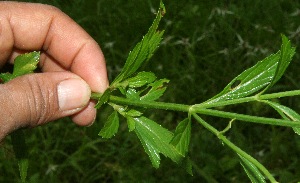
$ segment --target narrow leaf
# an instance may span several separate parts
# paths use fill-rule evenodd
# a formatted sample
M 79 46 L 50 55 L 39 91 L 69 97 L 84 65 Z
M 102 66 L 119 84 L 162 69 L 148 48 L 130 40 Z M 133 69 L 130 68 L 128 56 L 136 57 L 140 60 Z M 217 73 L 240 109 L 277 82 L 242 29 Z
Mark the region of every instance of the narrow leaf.
M 118 130 L 119 126 L 119 121 L 118 112 L 116 111 L 114 111 L 108 118 L 104 126 L 101 130 L 98 135 L 104 138 L 110 138 L 116 134 Z
M 171 142 L 170 143 L 175 146 L 178 151 L 184 156 L 185 156 L 187 152 L 188 152 L 191 135 L 191 121 L 187 118 L 186 118 L 177 125 L 174 136 Z
M 268 101 L 263 101 L 263 102 L 268 104 L 272 107 L 281 115 L 283 119 L 294 121 L 299 123 L 300 121 L 300 115 L 295 111 L 290 108 L 279 104 L 274 102 Z M 293 127 L 294 132 L 298 134 L 299 136 L 300 134 L 300 128 L 298 127 Z
M 159 10 L 155 19 L 151 27 L 150 27 L 148 32 L 129 54 L 129 55 L 121 72 L 112 83 L 112 86 L 119 85 L 117 84 L 121 82 L 125 79 L 129 77 L 137 71 L 142 64 L 144 62 L 150 59 L 152 56 L 154 52 L 158 47 L 162 39 L 162 34 L 163 36 L 164 31 L 157 31 L 158 25 L 161 19 L 165 12 L 165 8 L 162 2 L 161 1 Z
M 280 53 L 280 58 L 276 73 L 276 74 L 271 84 L 272 85 L 276 83 L 282 76 L 290 63 L 295 53 L 295 47 L 292 47 L 290 42 L 286 36 L 282 35 L 282 43 Z
M 259 62 L 254 66 L 246 70 L 239 75 L 235 78 L 226 86 L 222 92 L 217 95 L 207 102 L 208 103 L 213 103 L 218 101 L 222 101 L 235 99 L 244 97 L 252 94 L 259 91 L 267 86 L 271 83 L 273 77 L 274 77 L 278 61 L 280 56 L 278 51 L 278 53 L 271 55 L 268 57 Z M 233 86 L 238 82 L 239 83 L 237 86 Z
M 224 90 L 214 97 L 205 103 L 214 103 L 214 102 L 230 100 L 235 99 L 242 98 L 261 91 L 263 92 L 276 83 L 282 76 L 290 62 L 295 52 L 295 48 L 293 48 L 288 40 L 285 36 L 282 36 L 282 43 L 281 50 L 275 54 L 273 54 L 262 60 L 252 67 L 246 70 L 239 75 L 230 82 L 224 89 Z
M 135 131 L 143 146 L 146 152 L 149 156 L 153 166 L 156 168 L 159 168 L 160 158 L 159 154 L 161 153 L 165 156 L 170 158 L 173 161 L 179 164 L 183 157 L 172 144 L 171 146 L 170 142 L 173 138 L 173 134 L 168 130 L 159 125 L 155 122 L 145 117 L 140 117 L 138 118 L 133 118 L 135 121 Z
M 265 178 L 255 165 L 242 156 L 240 154 L 239 156 L 241 160 L 241 164 L 243 167 L 245 171 L 252 183 L 266 183 Z

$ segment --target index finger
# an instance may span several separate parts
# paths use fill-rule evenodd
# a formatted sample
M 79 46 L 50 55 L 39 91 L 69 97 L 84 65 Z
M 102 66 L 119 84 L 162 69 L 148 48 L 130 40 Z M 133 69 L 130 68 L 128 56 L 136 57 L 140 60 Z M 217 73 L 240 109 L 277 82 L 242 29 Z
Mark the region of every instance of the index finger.
M 28 3 L 0 2 L 0 61 L 7 57 L 15 49 L 24 51 L 40 50 L 46 53 L 41 62 L 44 71 L 56 71 L 58 66 L 65 70 L 69 70 L 83 78 L 90 86 L 93 92 L 102 92 L 108 87 L 108 82 L 104 57 L 99 46 L 86 31 L 85 31 L 69 17 L 58 9 L 54 7 L 47 5 Z

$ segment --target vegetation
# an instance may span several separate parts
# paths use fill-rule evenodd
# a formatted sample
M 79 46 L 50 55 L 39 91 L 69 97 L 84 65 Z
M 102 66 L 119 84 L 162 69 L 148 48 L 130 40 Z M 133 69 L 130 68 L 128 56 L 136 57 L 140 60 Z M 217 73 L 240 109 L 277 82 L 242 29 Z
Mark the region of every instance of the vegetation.
M 276 50 L 280 46 L 279 37 L 280 33 L 287 35 L 296 46 L 299 42 L 299 32 L 298 28 L 299 4 L 291 1 L 238 2 L 234 3 L 213 1 L 203 2 L 184 1 L 186 2 L 166 2 L 168 12 L 163 20 L 165 32 L 163 44 L 148 64 L 143 70 L 151 70 L 160 78 L 167 78 L 171 80 L 164 96 L 161 100 L 175 103 L 194 104 L 207 100 L 218 93 L 239 73 Z M 27 131 L 28 141 L 32 161 L 29 171 L 31 181 L 48 182 L 100 182 L 123 181 L 134 182 L 142 180 L 149 182 L 163 181 L 168 182 L 190 182 L 194 181 L 211 182 L 243 182 L 248 181 L 247 174 L 241 174 L 242 170 L 238 156 L 236 156 L 209 132 L 199 125 L 193 125 L 189 156 L 194 167 L 194 176 L 188 176 L 184 170 L 173 164 L 167 159 L 162 159 L 161 167 L 157 170 L 153 169 L 137 138 L 132 134 L 128 134 L 125 123 L 120 123 L 119 132 L 113 140 L 100 139 L 97 135 L 112 110 L 104 107 L 99 114 L 97 122 L 90 128 L 79 128 L 64 119 L 47 126 Z M 140 39 L 147 29 L 154 17 L 151 11 L 158 3 L 148 1 L 127 3 L 120 1 L 50 1 L 62 9 L 86 29 L 101 45 L 106 57 L 111 80 L 120 72 L 127 54 Z M 231 140 L 266 166 L 280 182 L 295 182 L 299 179 L 299 163 L 297 155 L 300 150 L 299 137 L 290 128 L 239 123 L 234 122 L 226 134 L 227 138 Z M 1 149 L 1 174 L 0 181 L 15 182 L 18 178 L 17 165 L 8 138 Z M 269 92 L 275 92 L 298 89 L 299 77 L 297 73 L 299 56 L 297 53 L 294 58 L 293 67 L 289 67 L 285 75 Z M 169 129 L 174 129 L 179 122 L 187 116 L 183 113 L 172 113 L 161 111 L 147 111 L 148 116 Z M 275 111 L 263 104 L 249 103 L 245 105 L 227 107 L 225 108 L 237 112 L 269 117 L 280 117 Z M 297 97 L 280 99 L 280 103 L 299 111 L 298 101 Z M 213 125 L 221 130 L 227 126 L 221 118 L 204 117 L 206 121 L 213 121 Z M 142 179 L 147 175 L 147 180 Z

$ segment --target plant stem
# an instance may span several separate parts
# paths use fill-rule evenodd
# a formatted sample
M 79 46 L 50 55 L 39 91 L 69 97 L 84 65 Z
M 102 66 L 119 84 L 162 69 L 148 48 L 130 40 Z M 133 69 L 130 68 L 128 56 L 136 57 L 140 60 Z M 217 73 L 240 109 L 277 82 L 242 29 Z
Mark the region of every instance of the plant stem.
M 110 102 L 118 104 L 126 105 L 130 105 L 147 108 L 159 109 L 168 110 L 185 112 L 189 112 L 189 111 L 191 107 L 190 105 L 178 104 L 172 103 L 158 102 L 150 101 L 132 100 L 120 97 L 114 96 L 110 96 L 109 101 Z
M 272 183 L 276 183 L 277 182 L 273 176 L 271 174 L 264 166 L 251 156 L 241 149 L 234 144 L 230 141 L 216 129 L 212 126 L 203 120 L 201 117 L 194 113 L 193 116 L 198 122 L 215 135 L 223 142 L 234 151 L 246 159 L 257 167 L 261 172 L 265 174 L 265 175 Z
M 140 107 L 149 108 L 168 110 L 184 112 L 192 113 L 196 113 L 214 116 L 219 117 L 234 119 L 248 122 L 264 124 L 283 126 L 294 127 L 300 127 L 300 123 L 294 122 L 296 121 L 291 121 L 282 119 L 270 118 L 254 116 L 247 115 L 235 113 L 216 110 L 208 109 L 198 106 L 179 104 L 160 102 L 148 101 L 144 101 L 132 100 L 120 97 L 114 96 L 110 96 L 109 101 L 110 102 L 123 105 L 131 105 Z
M 197 113 L 208 115 L 225 118 L 234 119 L 242 121 L 251 122 L 256 123 L 274 125 L 281 126 L 298 127 L 296 128 L 300 127 L 300 122 L 293 121 L 287 120 L 282 119 L 270 118 L 255 116 L 241 114 L 229 112 L 222 111 L 209 109 L 202 109 L 198 108 L 194 111 Z

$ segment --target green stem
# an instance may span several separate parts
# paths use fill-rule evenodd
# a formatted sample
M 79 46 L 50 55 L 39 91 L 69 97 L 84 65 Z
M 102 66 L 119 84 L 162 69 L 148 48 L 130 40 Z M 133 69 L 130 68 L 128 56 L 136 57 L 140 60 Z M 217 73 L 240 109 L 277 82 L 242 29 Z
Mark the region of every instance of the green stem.
M 150 101 L 132 100 L 125 98 L 114 96 L 110 96 L 109 101 L 110 102 L 118 104 L 126 105 L 130 105 L 147 108 L 159 109 L 168 110 L 185 112 L 189 112 L 189 111 L 191 107 L 190 105 L 178 104 L 171 103 L 159 102 Z
M 193 116 L 198 122 L 215 135 L 221 140 L 229 147 L 234 151 L 246 159 L 257 167 L 269 180 L 273 183 L 277 182 L 273 176 L 271 174 L 264 166 L 251 156 L 241 149 L 234 144 L 230 141 L 216 129 L 212 126 L 203 120 L 201 117 L 194 113 Z
M 270 118 L 255 116 L 246 115 L 242 114 L 235 113 L 222 111 L 209 109 L 202 109 L 198 108 L 194 110 L 197 113 L 208 115 L 225 118 L 233 119 L 242 121 L 249 122 L 264 124 L 281 126 L 296 127 L 300 127 L 300 123 L 295 121 L 286 120 L 282 119 Z
M 167 103 L 163 102 L 145 101 L 132 100 L 120 97 L 114 96 L 110 96 L 109 101 L 110 102 L 123 105 L 131 105 L 140 107 L 149 108 L 168 110 L 192 113 L 196 113 L 214 116 L 219 117 L 234 119 L 242 121 L 250 122 L 255 123 L 265 124 L 281 126 L 296 127 L 300 127 L 300 123 L 294 122 L 296 121 L 291 121 L 282 119 L 270 118 L 254 116 L 247 115 L 229 112 L 214 110 L 210 109 L 206 109 L 199 106 L 193 106 L 181 104 Z

